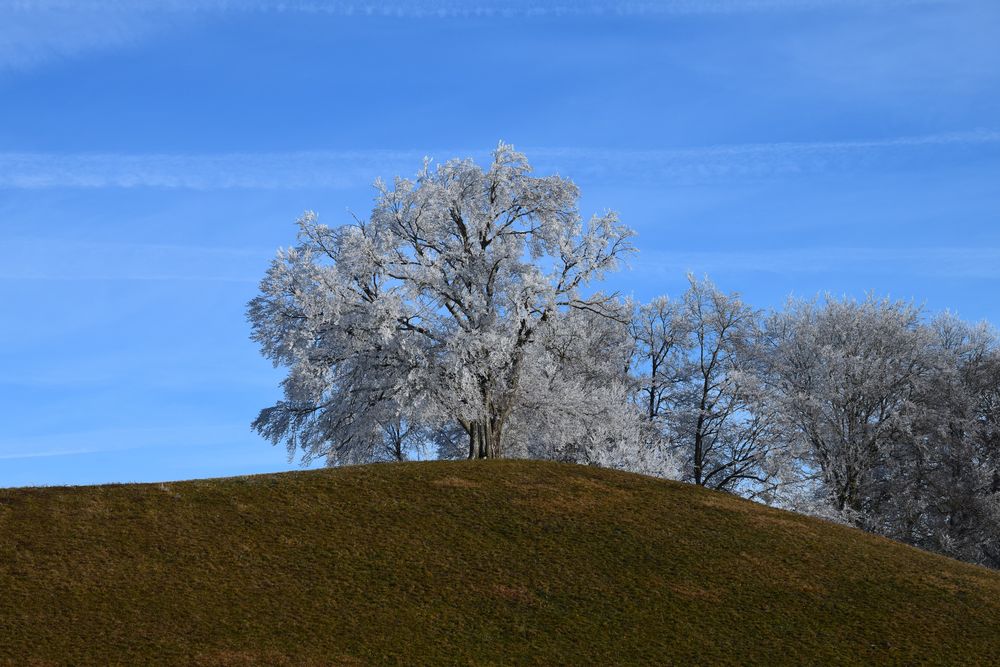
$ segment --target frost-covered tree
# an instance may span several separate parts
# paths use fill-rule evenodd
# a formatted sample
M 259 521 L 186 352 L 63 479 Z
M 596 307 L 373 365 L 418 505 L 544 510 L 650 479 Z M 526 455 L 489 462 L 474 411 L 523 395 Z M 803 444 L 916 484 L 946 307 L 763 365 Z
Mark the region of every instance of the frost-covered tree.
M 781 423 L 774 414 L 774 405 L 762 382 L 759 314 L 736 295 L 723 293 L 710 281 L 689 276 L 689 287 L 681 300 L 660 297 L 638 308 L 633 318 L 634 362 L 637 386 L 635 400 L 649 426 L 656 430 L 681 467 L 681 478 L 696 484 L 756 497 L 773 493 L 778 482 L 776 464 L 781 452 Z M 654 446 L 656 439 L 646 438 L 647 446 Z
M 453 450 L 460 430 L 469 458 L 489 458 L 557 449 L 601 429 L 615 399 L 616 383 L 595 387 L 593 360 L 582 355 L 561 358 L 556 341 L 620 319 L 621 304 L 615 296 L 588 292 L 588 286 L 615 268 L 629 250 L 631 233 L 612 212 L 583 221 L 577 209 L 578 189 L 561 176 L 534 177 L 525 156 L 501 143 L 486 171 L 470 160 L 453 160 L 433 169 L 427 161 L 414 181 L 397 177 L 392 187 L 378 181 L 376 204 L 369 217 L 338 227 L 323 226 L 312 212 L 300 219 L 298 245 L 278 254 L 248 309 L 254 338 L 274 364 L 287 367 L 283 400 L 261 412 L 253 426 L 264 436 L 332 464 L 380 459 L 386 450 L 395 456 L 423 443 L 438 442 Z M 586 405 L 570 418 L 553 403 Z M 553 434 L 552 423 L 565 425 L 565 439 Z M 553 386 L 549 395 L 538 391 L 546 379 Z M 403 434 L 414 443 L 396 446 Z
M 1000 357 L 996 333 L 986 325 L 971 325 L 947 313 L 929 322 L 932 371 L 917 388 L 916 405 L 910 436 L 901 441 L 893 455 L 878 516 L 880 532 L 900 540 L 966 560 L 1000 568 L 1000 393 Z
M 892 454 L 911 431 L 918 408 L 916 401 L 919 386 L 931 372 L 928 335 L 920 323 L 920 309 L 910 304 L 870 296 L 863 301 L 828 299 L 823 303 L 795 301 L 768 322 L 773 342 L 770 360 L 772 387 L 781 406 L 781 413 L 797 437 L 805 469 L 819 474 L 822 489 L 835 510 L 858 525 L 871 527 L 878 522 L 878 509 L 887 486 L 881 482 L 891 473 Z
M 631 331 L 635 347 L 634 360 L 639 404 L 645 418 L 664 429 L 677 400 L 678 389 L 690 379 L 693 370 L 688 356 L 692 348 L 692 323 L 684 302 L 673 300 L 666 296 L 655 297 L 650 303 L 638 306 L 633 316 Z
M 676 397 L 674 411 L 674 436 L 677 444 L 684 452 L 686 478 L 698 485 L 743 493 L 749 496 L 772 492 L 775 483 L 771 460 L 782 434 L 761 381 L 759 314 L 736 294 L 725 294 L 707 279 L 701 280 L 689 275 L 689 290 L 684 294 L 683 310 L 690 341 L 686 379 Z
M 768 322 L 773 348 L 769 354 L 772 387 L 781 407 L 780 417 L 793 427 L 797 437 L 788 446 L 800 462 L 798 491 L 805 491 L 791 506 L 836 517 L 880 534 L 969 561 L 1000 568 L 1000 358 L 996 334 L 986 325 L 971 325 L 946 314 L 927 322 L 912 304 L 868 297 L 864 302 L 828 298 L 825 303 L 795 302 Z
M 548 451 L 564 460 L 638 470 L 642 465 L 638 463 L 645 438 L 641 416 L 631 399 L 635 384 L 629 372 L 633 344 L 629 332 L 631 305 L 622 303 L 602 313 L 576 309 L 560 314 L 554 326 L 545 328 L 526 370 L 527 390 L 525 406 L 517 415 L 518 440 L 528 443 L 528 455 L 545 456 Z

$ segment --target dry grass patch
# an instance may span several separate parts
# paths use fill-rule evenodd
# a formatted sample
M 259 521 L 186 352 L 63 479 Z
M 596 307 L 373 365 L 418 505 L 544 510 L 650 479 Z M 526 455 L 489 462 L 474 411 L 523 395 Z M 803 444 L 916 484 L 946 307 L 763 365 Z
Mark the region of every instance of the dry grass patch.
M 590 467 L 522 461 L 474 461 L 379 465 L 158 485 L 0 490 L 0 665 L 672 664 L 986 664 L 1000 653 L 1000 575 L 835 525 L 776 511 L 698 488 Z
M 467 479 L 452 476 L 433 480 L 431 483 L 436 486 L 455 488 L 478 488 L 481 484 Z

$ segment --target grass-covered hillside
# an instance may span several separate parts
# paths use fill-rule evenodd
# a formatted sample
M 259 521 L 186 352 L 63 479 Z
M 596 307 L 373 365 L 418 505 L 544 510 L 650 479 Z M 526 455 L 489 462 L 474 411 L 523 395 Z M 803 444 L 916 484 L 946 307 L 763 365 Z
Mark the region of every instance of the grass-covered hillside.
M 1000 654 L 1000 575 L 855 531 L 689 486 L 595 468 L 535 462 L 480 461 L 398 464 L 163 484 L 0 490 L 0 665 L 187 664 L 199 665 L 510 664 L 926 663 L 987 664 Z

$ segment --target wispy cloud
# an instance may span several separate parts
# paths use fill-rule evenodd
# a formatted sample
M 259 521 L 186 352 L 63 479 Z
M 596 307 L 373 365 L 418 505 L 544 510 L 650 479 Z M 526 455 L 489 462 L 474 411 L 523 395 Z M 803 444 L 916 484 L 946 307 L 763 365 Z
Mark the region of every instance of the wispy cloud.
M 752 273 L 793 274 L 851 273 L 855 275 L 900 275 L 987 279 L 1000 279 L 1000 247 L 914 247 L 910 248 L 844 247 L 760 249 L 749 251 L 690 252 L 644 252 L 632 263 L 633 271 L 644 274 L 676 276 L 679 271 L 728 275 Z
M 48 7 L 46 3 L 20 3 L 15 1 L 13 6 L 0 6 L 0 74 L 5 70 L 25 70 L 51 61 L 76 57 L 88 53 L 114 50 L 129 47 L 144 42 L 149 36 L 162 28 L 163 24 L 144 12 L 120 11 L 83 12 L 73 7 Z
M 595 15 L 647 16 L 664 15 L 721 14 L 798 10 L 891 8 L 924 5 L 957 4 L 963 0 L 674 0 L 642 1 L 588 0 L 570 1 L 518 0 L 391 0 L 384 2 L 353 0 L 137 0 L 130 2 L 122 0 L 13 0 L 10 7 L 19 11 L 93 11 L 198 12 L 260 12 L 326 14 L 340 16 L 372 16 L 416 18 L 473 17 L 509 17 Z
M 243 440 L 248 440 L 249 427 L 246 422 L 207 423 L 176 426 L 165 424 L 145 427 L 132 427 L 128 426 L 36 435 L 22 438 L 6 438 L 0 441 L 0 460 L 44 458 L 123 451 L 163 446 L 178 447 L 196 447 Z
M 157 354 L 150 354 L 148 349 L 93 349 L 86 354 L 59 356 L 40 356 L 6 363 L 0 370 L 0 391 L 42 391 L 51 396 L 81 395 L 101 391 L 119 391 L 135 395 L 149 395 L 156 392 L 181 391 L 185 392 L 202 391 L 240 392 L 253 388 L 274 388 L 279 379 L 270 364 L 261 361 L 249 341 L 244 347 L 237 343 L 209 353 L 188 340 L 173 347 L 157 350 Z M 240 324 L 239 312 L 243 303 L 238 303 L 233 307 L 225 309 L 225 316 Z M 169 326 L 182 338 L 185 332 L 183 326 L 165 324 L 158 327 L 161 332 Z M 60 341 L 77 339 L 72 334 L 62 334 Z M 30 338 L 30 332 L 22 331 L 24 339 Z
M 673 0 L 620 2 L 613 0 L 552 1 L 522 0 L 392 0 L 385 2 L 349 0 L 4 0 L 0 4 L 0 72 L 25 70 L 51 61 L 131 47 L 193 21 L 245 14 L 318 15 L 340 18 L 433 19 L 456 18 L 551 18 L 581 16 L 614 17 L 726 16 L 743 14 L 824 11 L 894 10 L 932 5 L 957 5 L 967 0 Z
M 375 150 L 343 152 L 236 153 L 208 155 L 162 154 L 78 154 L 0 153 L 0 188 L 26 188 L 71 187 L 75 188 L 132 187 L 210 189 L 243 188 L 286 188 L 307 187 L 344 188 L 370 182 L 387 167 L 405 166 L 406 173 L 413 173 L 425 153 L 418 151 L 388 151 Z
M 930 154 L 945 158 L 956 154 L 963 155 L 971 149 L 992 151 L 1000 146 L 1000 130 L 971 131 L 873 140 L 732 144 L 679 149 L 634 151 L 626 150 L 552 149 L 525 150 L 541 170 L 554 169 L 578 179 L 630 178 L 639 181 L 662 183 L 690 183 L 769 178 L 829 172 L 865 171 L 923 164 Z
M 488 150 L 439 149 L 427 150 L 316 151 L 287 153 L 238 153 L 209 155 L 0 153 L 0 188 L 17 189 L 66 188 L 180 188 L 204 190 L 240 188 L 269 189 L 324 188 L 337 189 L 364 187 L 379 177 L 414 174 L 425 155 L 442 161 L 458 155 L 483 160 L 488 157 Z M 976 131 L 858 141 L 742 144 L 659 150 L 610 150 L 582 148 L 521 147 L 540 173 L 558 172 L 581 181 L 613 179 L 662 184 L 722 181 L 736 179 L 761 179 L 836 171 L 859 171 L 925 165 L 936 159 L 961 158 L 973 151 L 992 153 L 1000 146 L 1000 130 Z
M 308 467 L 319 467 L 319 462 L 306 467 L 288 460 L 283 448 L 270 446 L 252 433 L 247 422 L 241 419 L 233 423 L 193 421 L 181 427 L 168 423 L 156 423 L 150 426 L 85 429 L 74 432 L 52 432 L 29 437 L 0 439 L 0 487 L 47 484 L 87 484 L 125 482 L 158 482 L 216 475 L 245 475 Z
M 94 448 L 71 448 L 64 449 L 33 451 L 28 451 L 9 453 L 0 453 L 0 460 L 13 460 L 26 459 L 47 458 L 90 454 L 111 451 L 110 449 Z
M 273 255 L 273 248 L 249 248 L 209 247 L 132 243 L 109 243 L 47 240 L 43 239 L 4 239 L 6 258 L 0 270 L 0 281 L 149 281 L 237 283 L 251 285 L 258 281 L 268 259 Z

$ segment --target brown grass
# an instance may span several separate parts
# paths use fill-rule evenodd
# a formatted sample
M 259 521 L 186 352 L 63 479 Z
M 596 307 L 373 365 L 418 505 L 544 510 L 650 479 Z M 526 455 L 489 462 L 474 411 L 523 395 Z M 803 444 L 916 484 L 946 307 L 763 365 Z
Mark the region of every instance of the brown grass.
M 1000 575 L 840 526 L 804 518 L 689 486 L 588 467 L 532 462 L 499 461 L 398 464 L 164 484 L 0 490 L 0 665 L 239 665 L 482 664 L 989 664 L 1000 652 Z

